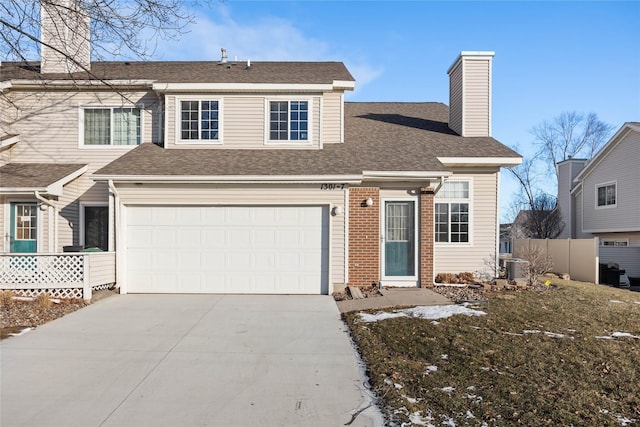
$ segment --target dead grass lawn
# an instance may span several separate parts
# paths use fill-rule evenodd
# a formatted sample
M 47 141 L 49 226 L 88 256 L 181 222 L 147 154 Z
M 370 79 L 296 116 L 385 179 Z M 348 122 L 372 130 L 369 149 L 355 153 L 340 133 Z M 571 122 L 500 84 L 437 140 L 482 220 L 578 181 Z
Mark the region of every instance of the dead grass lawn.
M 456 316 L 436 322 L 413 318 L 396 318 L 370 323 L 360 322 L 357 313 L 346 314 L 345 318 L 367 367 L 370 380 L 391 425 L 422 425 L 426 424 L 466 426 L 489 425 L 614 426 L 640 424 L 640 293 L 583 283 L 555 280 L 558 290 L 488 293 L 488 304 L 478 307 L 488 315 L 479 317 Z M 613 337 L 621 332 L 633 335 Z

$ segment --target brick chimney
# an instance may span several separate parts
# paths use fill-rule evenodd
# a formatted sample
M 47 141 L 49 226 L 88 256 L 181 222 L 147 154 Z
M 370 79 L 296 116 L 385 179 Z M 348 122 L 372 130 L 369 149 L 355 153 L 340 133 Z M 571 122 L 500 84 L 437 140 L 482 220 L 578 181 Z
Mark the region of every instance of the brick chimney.
M 90 41 L 89 18 L 85 11 L 81 8 L 76 0 L 51 0 L 41 3 L 41 73 L 70 73 L 82 71 L 90 68 Z
M 491 52 L 463 51 L 454 62 L 447 72 L 450 80 L 449 113 L 449 128 L 462 136 L 469 137 L 484 137 L 491 136 L 491 118 L 492 60 L 495 53 Z

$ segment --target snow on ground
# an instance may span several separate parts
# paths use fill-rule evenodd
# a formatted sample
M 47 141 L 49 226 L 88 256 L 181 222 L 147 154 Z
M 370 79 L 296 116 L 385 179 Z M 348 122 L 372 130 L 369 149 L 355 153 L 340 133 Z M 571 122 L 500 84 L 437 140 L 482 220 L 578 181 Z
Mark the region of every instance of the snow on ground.
M 438 367 L 434 365 L 429 365 L 431 366 L 428 366 L 426 371 L 425 374 L 426 375 L 428 375 L 432 373 L 437 371 L 438 369 Z
M 446 393 L 451 393 L 456 390 L 455 389 L 455 388 L 451 386 L 447 386 L 440 389 L 440 390 Z
M 523 334 L 533 334 L 542 333 L 546 336 L 553 338 L 567 338 L 574 339 L 574 337 L 563 334 L 546 331 L 536 330 L 523 330 Z
M 412 424 L 410 425 L 426 426 L 431 427 L 435 427 L 435 425 L 431 423 L 434 419 L 430 411 L 422 417 L 421 411 L 417 411 L 410 414 L 409 419 Z
M 611 340 L 615 338 L 622 338 L 627 337 L 636 339 L 640 339 L 640 336 L 633 335 L 629 333 L 625 332 L 614 332 L 609 336 L 597 336 L 594 338 L 600 339 L 604 339 Z
M 615 414 L 611 414 L 611 415 L 615 417 L 618 422 L 623 426 L 632 425 L 638 421 L 637 419 L 633 419 L 625 417 Z M 607 415 L 605 414 L 610 414 L 610 411 L 605 409 L 600 409 L 600 413 Z
M 623 301 L 617 300 L 609 300 L 609 302 L 614 303 L 624 303 Z
M 448 356 L 449 358 L 448 354 L 442 354 L 441 357 L 441 359 L 446 360 L 448 360 Z
M 482 311 L 476 310 L 460 305 L 445 305 L 443 306 L 419 306 L 401 310 L 397 310 L 393 312 L 385 312 L 381 311 L 374 314 L 360 313 L 361 320 L 365 322 L 372 322 L 399 317 L 415 317 L 433 320 L 447 318 L 455 315 L 478 316 L 486 315 L 486 313 Z

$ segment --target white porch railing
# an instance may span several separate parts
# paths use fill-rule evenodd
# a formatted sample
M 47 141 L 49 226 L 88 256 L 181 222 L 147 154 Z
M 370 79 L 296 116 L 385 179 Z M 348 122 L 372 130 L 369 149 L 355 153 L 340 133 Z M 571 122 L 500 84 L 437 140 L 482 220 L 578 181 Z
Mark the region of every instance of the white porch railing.
M 66 298 L 82 298 L 90 301 L 93 289 L 101 288 L 115 283 L 115 252 L 80 252 L 76 253 L 50 254 L 6 254 L 0 255 L 0 290 L 12 290 L 27 296 L 34 296 L 40 293 L 47 292 L 53 297 Z

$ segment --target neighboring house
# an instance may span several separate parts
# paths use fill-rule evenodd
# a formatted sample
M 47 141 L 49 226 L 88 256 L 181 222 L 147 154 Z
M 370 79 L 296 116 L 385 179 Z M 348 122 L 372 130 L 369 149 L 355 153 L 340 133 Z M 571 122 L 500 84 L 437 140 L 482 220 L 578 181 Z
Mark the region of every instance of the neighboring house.
M 504 223 L 500 224 L 499 233 L 499 254 L 511 254 L 513 250 L 513 242 L 512 229 L 513 223 Z
M 354 79 L 341 62 L 226 62 L 139 62 L 89 62 L 87 55 L 81 68 L 46 48 L 41 63 L 2 63 L 0 70 L 1 105 L 0 210 L 3 258 L 12 260 L 10 253 L 61 253 L 66 246 L 97 247 L 115 255 L 116 281 L 122 292 L 215 293 L 294 293 L 327 294 L 348 285 L 431 286 L 436 272 L 481 271 L 498 250 L 498 184 L 501 167 L 519 164 L 522 157 L 491 137 L 491 52 L 462 52 L 449 69 L 451 107 L 438 103 L 345 103 L 344 92 L 354 89 Z M 44 21 L 43 38 L 50 34 Z
M 573 238 L 599 238 L 601 263 L 615 262 L 631 276 L 640 277 L 640 169 L 637 165 L 640 161 L 640 122 L 629 122 L 624 124 L 591 160 L 577 159 L 569 159 L 557 164 L 559 175 L 558 192 L 559 204 L 564 220 L 567 225 L 567 232 L 560 237 Z

